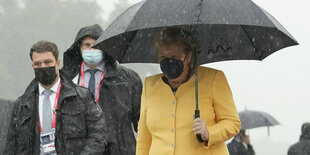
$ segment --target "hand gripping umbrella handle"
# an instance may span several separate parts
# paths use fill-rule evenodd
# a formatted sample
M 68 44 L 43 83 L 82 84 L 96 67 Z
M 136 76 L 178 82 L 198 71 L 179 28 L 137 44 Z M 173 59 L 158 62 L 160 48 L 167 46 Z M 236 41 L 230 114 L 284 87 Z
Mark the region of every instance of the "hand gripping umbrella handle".
M 201 136 L 202 135 L 198 134 L 196 136 L 198 141 L 201 143 L 205 142 L 204 141 Z M 195 119 L 200 117 L 200 111 L 199 110 L 195 110 Z
M 195 75 L 195 98 L 196 104 L 195 115 L 195 119 L 198 118 L 200 118 L 200 111 L 198 107 L 198 65 L 197 62 L 195 63 L 197 66 L 194 67 L 196 68 Z M 198 142 L 203 143 L 204 141 L 201 136 L 200 134 L 196 134 L 196 139 L 197 137 Z M 197 53 L 195 53 L 195 60 L 196 62 L 197 54 Z

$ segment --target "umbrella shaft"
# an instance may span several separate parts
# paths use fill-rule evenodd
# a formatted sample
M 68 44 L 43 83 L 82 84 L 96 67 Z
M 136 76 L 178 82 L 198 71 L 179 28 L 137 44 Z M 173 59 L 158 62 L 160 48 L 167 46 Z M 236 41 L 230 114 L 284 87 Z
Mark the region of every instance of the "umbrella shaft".
M 198 70 L 198 67 L 196 67 L 195 76 L 195 96 L 196 106 L 196 110 L 199 110 L 198 103 L 198 72 L 197 74 Z

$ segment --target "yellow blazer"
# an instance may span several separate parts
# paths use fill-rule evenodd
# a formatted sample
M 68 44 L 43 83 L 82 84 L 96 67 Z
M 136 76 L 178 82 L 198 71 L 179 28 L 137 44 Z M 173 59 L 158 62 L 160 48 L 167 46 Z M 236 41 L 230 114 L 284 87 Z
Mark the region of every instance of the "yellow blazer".
M 229 155 L 225 142 L 239 132 L 241 125 L 233 100 L 232 94 L 224 73 L 221 71 L 204 67 L 199 67 L 198 72 L 198 85 L 200 117 L 207 121 L 207 129 L 210 135 L 208 143 L 199 143 L 193 131 L 193 119 L 195 107 L 195 76 L 193 76 L 186 82 L 182 84 L 174 94 L 169 86 L 162 79 L 163 73 L 145 78 L 144 85 L 141 101 L 141 110 L 138 128 L 138 133 L 136 153 L 138 155 L 205 155 Z

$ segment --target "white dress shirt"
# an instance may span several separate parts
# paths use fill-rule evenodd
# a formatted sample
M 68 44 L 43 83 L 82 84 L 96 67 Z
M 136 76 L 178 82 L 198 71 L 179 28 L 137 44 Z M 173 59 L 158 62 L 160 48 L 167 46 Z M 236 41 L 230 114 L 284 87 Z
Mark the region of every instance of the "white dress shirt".
M 46 89 L 40 85 L 42 84 L 39 84 L 39 112 L 40 124 L 43 129 L 43 123 L 41 123 L 43 116 L 43 101 L 45 96 L 43 92 Z M 52 114 L 53 112 L 55 102 L 56 94 L 58 88 L 60 84 L 60 77 L 57 82 L 49 89 L 52 90 L 52 94 L 49 97 L 51 105 L 52 110 L 51 111 Z M 40 139 L 40 155 L 44 155 L 43 146 L 41 138 Z M 51 153 L 49 154 L 51 155 L 57 155 L 57 153 L 55 152 Z
M 45 96 L 43 92 L 46 89 L 40 85 L 42 84 L 39 84 L 39 115 L 40 121 L 42 121 L 43 115 L 43 100 Z M 49 89 L 52 90 L 52 94 L 49 97 L 51 105 L 52 111 L 54 108 L 55 101 L 56 95 L 56 93 L 60 83 L 60 77 L 57 82 Z M 44 124 L 40 122 L 42 126 L 43 125 Z M 53 113 L 53 111 L 50 112 Z M 41 127 L 44 128 L 43 126 Z

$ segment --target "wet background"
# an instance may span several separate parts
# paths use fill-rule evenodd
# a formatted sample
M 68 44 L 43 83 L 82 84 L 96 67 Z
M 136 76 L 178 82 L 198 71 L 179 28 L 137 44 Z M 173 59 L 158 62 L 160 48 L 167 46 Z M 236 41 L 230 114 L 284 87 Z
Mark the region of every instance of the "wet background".
M 308 38 L 310 35 L 309 26 L 310 12 L 308 8 L 310 4 L 309 0 L 274 0 L 270 1 L 262 0 L 254 0 L 254 2 L 263 8 L 276 18 L 297 40 L 301 45 L 284 49 L 273 54 L 262 61 L 235 61 L 214 63 L 204 65 L 223 70 L 225 73 L 230 84 L 238 112 L 246 109 L 264 111 L 270 114 L 278 120 L 281 124 L 270 128 L 270 136 L 267 135 L 267 128 L 261 128 L 249 130 L 250 138 L 252 144 L 255 150 L 257 155 L 282 155 L 286 154 L 289 146 L 299 140 L 301 124 L 306 121 L 310 122 L 310 97 L 309 93 L 310 87 L 310 39 Z M 46 1 L 35 0 L 0 0 L 0 100 L 0 140 L 0 152 L 2 152 L 7 126 L 8 120 L 10 116 L 12 106 L 11 102 L 21 95 L 34 76 L 29 55 L 29 50 L 32 44 L 40 40 L 48 40 L 53 41 L 58 45 L 60 53 L 60 58 L 62 61 L 62 54 L 73 42 L 75 35 L 81 27 L 97 23 L 105 28 L 124 10 L 139 0 L 53 0 Z M 146 76 L 160 72 L 158 65 L 130 64 L 125 66 L 127 66 L 138 72 L 142 79 Z

